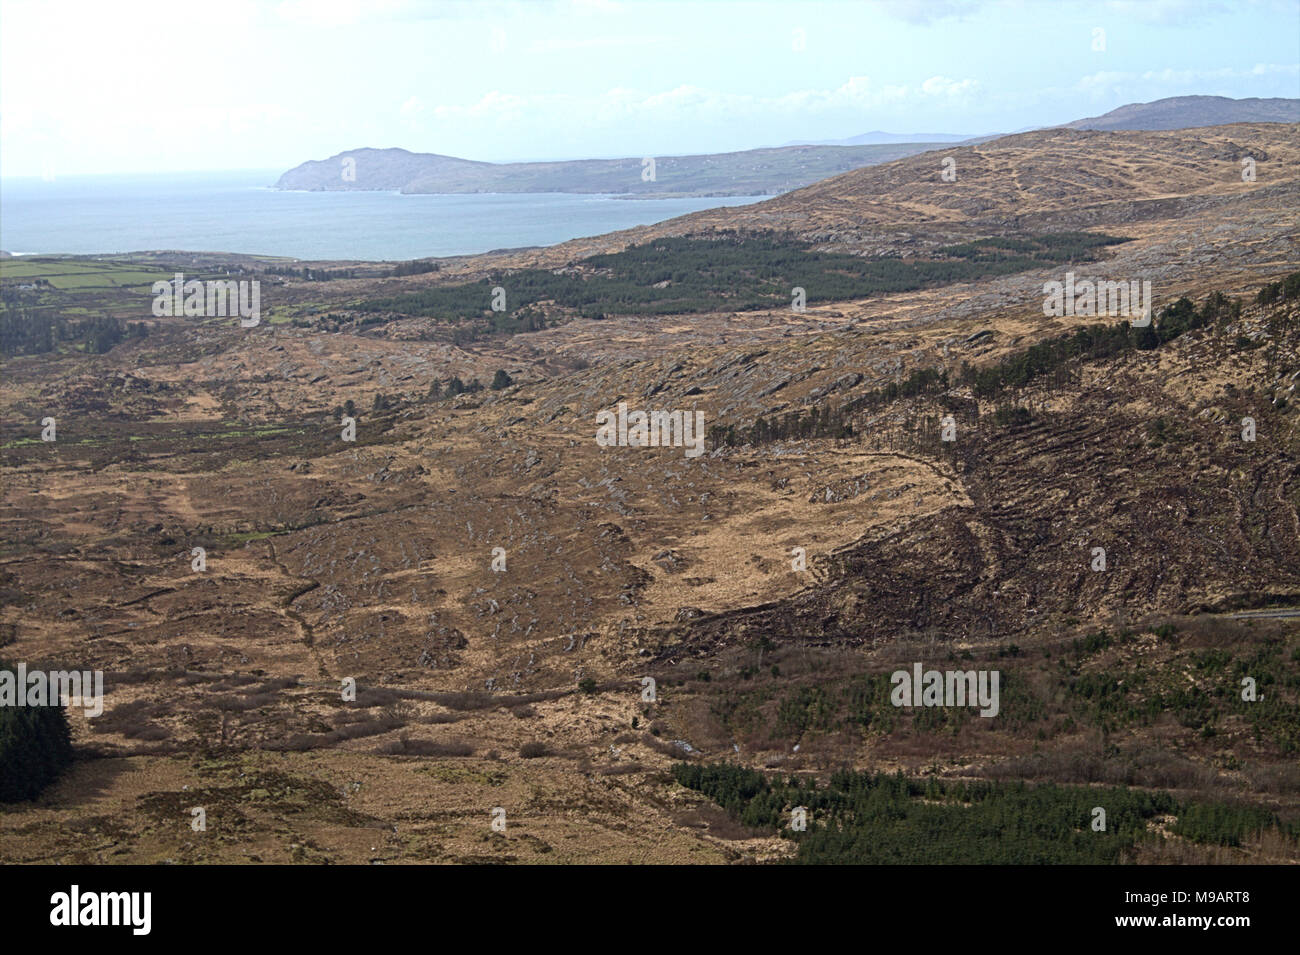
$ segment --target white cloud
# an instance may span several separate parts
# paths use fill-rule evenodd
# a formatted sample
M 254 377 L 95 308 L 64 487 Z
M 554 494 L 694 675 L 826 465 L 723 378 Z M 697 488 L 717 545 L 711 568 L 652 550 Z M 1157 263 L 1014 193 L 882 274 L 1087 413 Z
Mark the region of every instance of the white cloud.
M 516 120 L 520 119 L 531 102 L 537 103 L 549 97 L 529 98 L 500 91 L 491 91 L 483 96 L 479 101 L 468 106 L 438 106 L 432 111 L 438 119 L 457 118 L 492 119 L 500 121 Z
M 1231 68 L 1174 70 L 1170 68 L 1140 72 L 1132 71 L 1101 71 L 1079 78 L 1074 88 L 1082 92 L 1110 91 L 1127 85 L 1142 84 L 1149 86 L 1183 89 L 1196 83 L 1277 75 L 1286 76 L 1300 76 L 1300 64 L 1257 64 L 1253 68 L 1242 70 Z
M 979 6 L 974 0 L 875 0 L 875 5 L 889 16 L 912 24 L 925 25 L 941 20 L 953 18 L 960 19 L 978 12 Z
M 921 85 L 921 91 L 927 95 L 954 98 L 963 98 L 975 90 L 978 84 L 973 79 L 955 80 L 942 76 L 934 76 L 924 81 Z
M 611 0 L 279 0 L 274 5 L 275 16 L 285 22 L 301 26 L 328 27 L 350 26 L 383 21 L 407 21 L 418 22 L 460 20 L 481 22 L 488 19 L 507 19 L 520 14 L 543 12 L 553 16 L 622 12 L 626 7 Z
M 275 6 L 275 14 L 280 20 L 299 26 L 326 27 L 354 26 L 359 24 L 382 21 L 403 20 L 419 21 L 460 18 L 483 13 L 485 8 L 494 5 L 486 0 L 423 0 L 282 0 Z
M 1126 20 L 1134 20 L 1169 25 L 1186 24 L 1202 18 L 1231 12 L 1232 5 L 1220 0 L 1108 0 L 1104 8 Z
M 557 94 L 535 94 L 523 95 L 492 91 L 473 104 L 436 107 L 434 113 L 441 119 L 464 118 L 521 118 L 551 110 L 609 120 L 618 119 L 671 120 L 684 121 L 687 117 L 698 118 L 842 112 L 854 113 L 883 107 L 944 100 L 960 103 L 979 87 L 975 80 L 932 76 L 916 86 L 874 83 L 869 77 L 855 75 L 836 88 L 799 90 L 768 97 L 731 93 L 687 84 L 648 94 L 619 86 L 591 98 Z
M 546 53 L 581 50 L 633 48 L 667 44 L 673 42 L 673 37 L 658 35 L 611 35 L 582 37 L 578 36 L 555 36 L 533 39 L 527 48 L 529 52 Z

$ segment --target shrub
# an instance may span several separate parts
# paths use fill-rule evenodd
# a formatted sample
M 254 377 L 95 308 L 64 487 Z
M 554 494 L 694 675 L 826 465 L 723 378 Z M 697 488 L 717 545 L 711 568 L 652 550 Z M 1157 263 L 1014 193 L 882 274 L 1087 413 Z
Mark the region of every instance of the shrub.
M 474 746 L 458 739 L 445 742 L 423 739 L 413 739 L 403 735 L 398 739 L 382 745 L 374 751 L 387 755 L 465 757 L 474 755 Z

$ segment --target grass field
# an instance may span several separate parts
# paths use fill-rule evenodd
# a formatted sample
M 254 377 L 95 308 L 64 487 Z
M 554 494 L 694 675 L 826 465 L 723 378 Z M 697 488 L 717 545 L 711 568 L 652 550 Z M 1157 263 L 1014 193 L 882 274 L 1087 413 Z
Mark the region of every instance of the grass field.
M 121 288 L 148 287 L 157 280 L 170 280 L 171 275 L 110 262 L 103 263 L 52 258 L 24 259 L 0 259 L 0 280 L 15 281 L 42 279 L 57 289 Z

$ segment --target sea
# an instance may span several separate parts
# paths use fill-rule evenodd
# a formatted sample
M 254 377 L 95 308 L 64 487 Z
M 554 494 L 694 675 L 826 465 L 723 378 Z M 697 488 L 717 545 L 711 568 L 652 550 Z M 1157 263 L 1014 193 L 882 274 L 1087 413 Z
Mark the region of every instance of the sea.
M 523 194 L 405 195 L 393 192 L 307 192 L 274 190 L 278 170 L 156 175 L 109 175 L 0 179 L 0 249 L 15 254 L 90 254 L 166 250 L 245 253 L 313 260 L 404 260 L 545 245 L 661 221 L 704 209 L 753 203 L 767 197 L 629 199 L 605 195 Z

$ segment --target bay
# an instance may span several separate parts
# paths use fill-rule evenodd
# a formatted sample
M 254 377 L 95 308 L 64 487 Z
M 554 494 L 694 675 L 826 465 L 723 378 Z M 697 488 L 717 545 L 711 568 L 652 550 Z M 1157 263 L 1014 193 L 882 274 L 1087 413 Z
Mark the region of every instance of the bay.
M 0 180 L 0 249 L 17 254 L 92 254 L 163 250 L 227 252 L 321 260 L 402 260 L 550 244 L 660 221 L 699 210 L 755 202 L 767 197 L 723 197 L 632 200 L 609 196 L 561 194 L 496 194 L 406 195 L 389 192 L 299 192 L 274 190 L 276 170 L 143 176 L 81 176 Z

